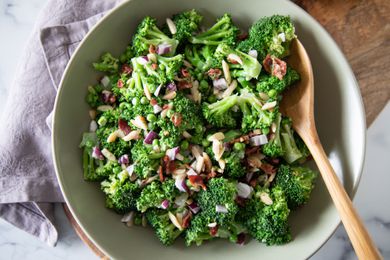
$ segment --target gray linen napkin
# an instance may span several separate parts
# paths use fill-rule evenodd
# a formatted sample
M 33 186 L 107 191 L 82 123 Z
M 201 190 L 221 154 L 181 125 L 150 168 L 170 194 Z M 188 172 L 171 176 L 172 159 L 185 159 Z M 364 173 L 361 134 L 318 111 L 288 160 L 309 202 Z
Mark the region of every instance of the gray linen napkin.
M 63 72 L 70 57 L 81 40 L 90 29 L 104 14 L 108 10 L 114 6 L 122 0 L 51 0 L 41 12 L 31 37 L 28 42 L 9 94 L 5 108 L 0 118 L 0 172 L 0 217 L 46 242 L 53 247 L 57 243 L 58 236 L 53 216 L 54 203 L 64 201 L 55 176 L 51 152 L 51 132 L 49 128 L 56 91 Z

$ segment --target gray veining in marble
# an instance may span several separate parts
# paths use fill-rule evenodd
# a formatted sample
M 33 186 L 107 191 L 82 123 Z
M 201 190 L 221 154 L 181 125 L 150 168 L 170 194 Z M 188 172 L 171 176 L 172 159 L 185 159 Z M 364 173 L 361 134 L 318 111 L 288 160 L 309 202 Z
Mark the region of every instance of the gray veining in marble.
M 363 176 L 355 198 L 354 203 L 385 259 L 390 259 L 390 205 L 387 201 L 390 197 L 390 133 L 390 103 L 384 110 L 368 131 L 368 137 L 366 161 Z M 0 52 L 0 112 L 3 105 L 22 51 L 25 45 L 39 11 L 48 0 L 0 0 L 0 34 L 2 38 Z M 92 252 L 82 243 L 73 230 L 67 220 L 59 204 L 56 209 L 56 215 L 60 236 L 58 244 L 54 249 L 50 247 L 24 232 L 17 229 L 0 219 L 0 259 L 96 259 Z M 357 259 L 342 226 L 340 226 L 331 238 L 311 259 L 316 260 L 333 259 L 331 260 Z

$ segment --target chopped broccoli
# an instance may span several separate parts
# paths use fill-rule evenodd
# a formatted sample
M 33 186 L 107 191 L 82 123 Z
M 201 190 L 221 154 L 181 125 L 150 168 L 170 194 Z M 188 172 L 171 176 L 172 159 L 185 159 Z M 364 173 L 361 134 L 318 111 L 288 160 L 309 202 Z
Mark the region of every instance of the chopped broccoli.
M 191 37 L 194 32 L 198 30 L 199 25 L 203 18 L 196 10 L 192 9 L 192 10 L 182 12 L 173 16 L 172 19 L 176 27 L 176 33 L 174 34 L 174 38 L 176 39 L 181 43 Z
M 171 221 L 168 215 L 168 212 L 164 210 L 158 209 L 151 209 L 146 212 L 146 217 L 149 223 L 155 230 L 157 236 L 161 242 L 165 245 L 172 245 L 175 240 L 179 237 L 182 232 L 182 231 L 177 228 Z
M 202 107 L 203 115 L 207 122 L 214 126 L 219 127 L 224 127 L 235 128 L 237 121 L 235 117 L 234 113 L 231 108 L 237 104 L 238 96 L 236 95 L 232 95 L 212 104 L 204 103 Z
M 282 143 L 282 147 L 284 152 L 283 157 L 286 161 L 290 164 L 304 157 L 303 156 L 303 155 L 298 148 L 295 142 L 294 135 L 294 131 L 292 128 L 292 122 L 290 118 L 283 118 L 281 124 L 281 128 L 280 132 Z
M 305 167 L 301 167 L 285 165 L 281 165 L 276 176 L 275 183 L 282 188 L 286 196 L 287 202 L 290 209 L 295 209 L 300 206 L 306 203 L 309 199 L 312 190 L 313 190 L 316 178 L 318 174 L 310 169 Z
M 308 158 L 311 154 L 308 148 L 300 136 L 295 132 L 293 134 L 296 145 L 300 152 L 301 152 L 302 156 L 299 160 L 300 164 L 301 163 L 308 159 Z
M 115 155 L 118 158 L 122 155 L 130 153 L 131 145 L 130 143 L 125 141 L 121 138 L 117 138 L 114 142 L 107 142 L 107 140 L 110 134 L 111 134 L 118 129 L 117 125 L 118 119 L 114 121 L 117 123 L 114 126 L 113 124 L 101 126 L 97 129 L 96 133 L 100 142 L 102 148 L 105 148 Z
M 200 214 L 195 215 L 191 221 L 189 228 L 186 230 L 185 235 L 185 241 L 187 246 L 190 246 L 191 244 L 195 244 L 199 247 L 204 241 L 213 239 L 214 238 L 210 233 L 210 229 L 208 226 L 209 222 L 209 218 L 203 213 L 198 213 Z
M 118 59 L 113 57 L 110 53 L 104 53 L 101 57 L 98 63 L 93 63 L 93 67 L 97 70 L 99 71 L 111 73 L 115 73 L 118 71 L 119 65 L 119 61 Z
M 163 71 L 164 74 L 167 80 L 167 81 L 160 83 L 165 83 L 169 81 L 173 81 L 183 64 L 184 58 L 183 54 L 178 54 L 178 55 L 171 57 L 166 57 L 158 55 L 156 55 L 157 57 L 157 63 L 159 66 L 159 70 Z
M 123 64 L 127 64 L 131 63 L 131 58 L 135 57 L 134 56 L 134 52 L 133 54 L 132 48 L 131 46 L 127 46 L 124 53 L 119 57 L 119 61 Z
M 245 153 L 245 144 L 243 143 L 237 143 L 234 147 L 230 152 L 225 152 L 223 156 L 223 158 L 225 161 L 226 165 L 225 172 L 229 178 L 238 179 L 242 177 L 246 174 L 246 170 L 244 165 L 242 162 L 243 157 L 244 159 Z
M 166 44 L 171 46 L 171 51 L 166 55 L 173 55 L 179 42 L 175 39 L 171 39 L 160 30 L 157 26 L 155 19 L 148 16 L 143 19 L 143 20 L 138 26 L 135 34 L 133 37 L 133 51 L 136 56 L 141 56 L 147 54 L 149 49 L 150 45 L 157 47 L 161 44 Z
M 98 140 L 96 135 L 97 134 L 88 132 L 83 134 L 83 138 L 81 143 L 79 147 L 84 149 L 83 150 L 83 174 L 84 180 L 89 181 L 95 181 L 100 180 L 100 176 L 97 176 L 95 169 L 95 160 L 92 156 L 92 148 L 98 144 Z
M 88 87 L 88 93 L 86 97 L 86 100 L 89 105 L 93 108 L 95 108 L 99 106 L 104 104 L 101 98 L 101 94 L 103 90 L 103 87 L 99 84 L 92 87 L 93 86 Z
M 93 181 L 100 181 L 107 178 L 111 175 L 113 174 L 117 174 L 122 171 L 122 169 L 118 162 L 108 161 L 104 164 L 101 163 L 101 161 L 100 160 L 100 165 L 96 168 L 94 179 Z
M 152 150 L 150 146 L 144 144 L 142 140 L 138 140 L 133 146 L 131 150 L 131 156 L 134 162 L 134 171 L 138 177 L 143 179 L 151 176 L 154 171 L 155 173 L 160 163 L 160 158 L 164 157 L 164 153 L 157 153 Z
M 142 212 L 145 212 L 147 209 L 159 207 L 161 205 L 162 201 L 167 200 L 172 203 L 175 197 L 179 193 L 175 186 L 175 181 L 172 179 L 168 179 L 162 183 L 158 181 L 154 181 L 143 189 L 140 196 L 137 201 L 137 209 Z
M 185 48 L 185 57 L 191 64 L 195 66 L 196 70 L 196 73 L 200 73 L 204 74 L 205 73 L 211 68 L 214 63 L 214 55 L 216 47 L 208 45 L 203 46 L 191 45 L 187 45 Z
M 280 134 L 280 127 L 282 119 L 282 117 L 280 113 L 278 113 L 275 120 L 276 128 L 276 130 L 274 134 L 274 138 L 269 141 L 269 142 L 262 146 L 262 150 L 264 155 L 272 157 L 278 157 L 283 155 L 284 153 L 282 146 L 282 142 Z
M 235 55 L 241 60 L 236 62 L 240 63 L 235 65 L 235 69 L 230 72 L 236 78 L 241 77 L 247 80 L 253 79 L 251 78 L 257 79 L 260 73 L 262 67 L 261 66 L 257 59 L 249 55 L 238 50 L 232 49 L 229 45 L 225 44 L 219 44 L 215 52 L 215 55 L 219 61 L 220 60 L 219 64 L 221 64 L 222 60 L 226 58 L 230 55 Z
M 300 76 L 297 71 L 296 71 L 289 67 L 287 67 L 287 70 L 285 75 L 281 81 L 277 76 L 272 76 L 268 74 L 261 74 L 259 78 L 259 81 L 256 85 L 256 87 L 257 91 L 267 93 L 271 98 L 275 98 L 291 85 L 300 79 Z
M 279 58 L 281 58 L 288 55 L 291 41 L 296 37 L 294 25 L 293 25 L 289 16 L 273 15 L 274 16 L 266 17 L 262 18 L 252 25 L 249 31 L 249 38 L 239 43 L 238 48 L 242 51 L 246 53 L 250 50 L 257 50 L 258 54 L 258 58 L 261 62 L 265 58 L 267 54 L 271 54 Z
M 189 38 L 189 41 L 194 44 L 217 45 L 221 43 L 225 43 L 229 45 L 235 45 L 238 31 L 238 28 L 234 25 L 230 15 L 229 14 L 225 14 L 216 21 L 216 22 L 211 28 L 204 32 Z
M 250 235 L 259 241 L 267 244 L 268 245 L 277 245 L 286 243 L 291 240 L 291 235 L 287 220 L 290 212 L 283 190 L 280 187 L 276 186 L 270 191 L 263 189 L 259 189 L 253 197 L 247 203 L 245 207 L 240 209 L 238 216 L 240 220 L 248 230 Z M 272 201 L 271 205 L 264 204 L 259 197 L 265 195 L 261 193 L 268 194 Z

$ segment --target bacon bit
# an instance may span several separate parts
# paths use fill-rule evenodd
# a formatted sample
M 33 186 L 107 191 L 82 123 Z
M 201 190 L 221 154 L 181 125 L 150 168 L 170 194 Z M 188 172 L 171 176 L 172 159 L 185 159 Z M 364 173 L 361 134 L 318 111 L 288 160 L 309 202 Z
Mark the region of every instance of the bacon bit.
M 154 106 L 158 104 L 157 100 L 153 98 L 150 100 L 150 105 Z
M 214 226 L 216 227 L 210 227 L 209 231 L 211 236 L 213 236 L 213 237 L 217 235 L 218 230 L 218 226 Z
M 245 153 L 247 156 L 255 154 L 259 151 L 259 147 L 252 147 L 247 149 L 246 149 Z
M 128 125 L 127 121 L 123 119 L 119 119 L 118 122 L 118 128 L 123 131 L 124 135 L 128 135 L 131 131 L 131 127 Z
M 111 103 L 112 104 L 116 102 L 116 97 L 117 96 L 113 95 L 109 98 L 109 103 Z
M 257 179 L 256 178 L 252 179 L 249 183 L 249 185 L 253 187 L 254 189 L 256 187 L 257 183 Z
M 247 143 L 249 141 L 250 137 L 250 135 L 246 135 L 236 138 L 229 142 L 229 143 L 233 144 L 239 142 L 243 143 Z
M 202 177 L 198 175 L 192 175 L 188 176 L 190 182 L 192 186 L 197 187 L 195 188 L 199 187 L 202 187 L 203 190 L 206 190 L 206 186 L 203 181 Z
M 267 53 L 267 55 L 263 61 L 263 66 L 265 70 L 269 73 L 273 72 L 272 71 L 272 68 L 273 62 L 272 58 L 269 53 L 268 55 Z
M 176 127 L 180 126 L 182 121 L 182 115 L 179 113 L 174 113 L 172 117 L 171 116 L 171 120 Z
M 184 229 L 188 227 L 192 218 L 192 213 L 191 211 L 187 211 L 189 212 L 183 217 L 182 222 L 182 226 Z
M 263 66 L 266 71 L 272 75 L 277 77 L 278 79 L 282 80 L 286 73 L 287 69 L 287 63 L 282 60 L 270 55 L 271 54 L 267 54 L 267 55 L 263 61 Z
M 174 172 L 176 168 L 175 161 L 170 161 L 166 164 L 166 168 L 165 170 L 166 174 L 170 174 Z
M 156 49 L 154 45 L 150 45 L 149 47 L 149 51 L 148 49 L 149 53 L 154 53 L 152 54 L 156 53 Z
M 153 70 L 157 70 L 158 66 L 156 63 L 152 63 L 151 66 L 151 67 Z
M 265 172 L 266 174 L 270 175 L 274 173 L 276 173 L 276 168 L 272 165 L 268 163 L 262 163 L 259 168 Z
M 180 81 L 178 84 L 178 86 L 179 90 L 188 89 L 192 88 L 192 83 L 188 81 Z
M 206 177 L 207 179 L 208 180 L 209 180 L 216 177 L 217 175 L 217 174 L 214 169 L 213 167 L 211 170 L 212 171 L 208 173 Z
M 181 75 L 182 73 L 183 77 L 187 78 L 190 77 L 190 74 L 187 69 L 183 68 L 181 70 Z
M 122 88 L 124 85 L 123 81 L 120 79 L 119 79 L 117 83 L 118 88 Z
M 244 198 L 237 196 L 236 195 L 235 201 L 239 206 L 244 207 L 246 203 L 247 200 Z
M 241 33 L 237 36 L 237 40 L 242 41 L 248 38 L 248 33 L 247 32 L 243 32 Z
M 261 168 L 262 164 L 261 160 L 257 154 L 254 154 L 252 155 L 247 158 L 248 164 L 252 167 L 257 168 Z
M 123 64 L 121 68 L 121 72 L 125 74 L 131 74 L 133 70 L 132 67 L 131 67 L 127 64 Z
M 222 71 L 219 69 L 217 68 L 213 69 L 215 68 L 211 68 L 207 73 L 208 75 L 212 80 L 219 79 L 222 74 Z
M 166 179 L 165 178 L 163 174 L 163 169 L 161 165 L 160 165 L 158 169 L 158 172 L 161 183 L 162 182 Z
M 280 159 L 278 158 L 272 158 L 271 161 L 272 164 L 276 165 L 280 164 Z

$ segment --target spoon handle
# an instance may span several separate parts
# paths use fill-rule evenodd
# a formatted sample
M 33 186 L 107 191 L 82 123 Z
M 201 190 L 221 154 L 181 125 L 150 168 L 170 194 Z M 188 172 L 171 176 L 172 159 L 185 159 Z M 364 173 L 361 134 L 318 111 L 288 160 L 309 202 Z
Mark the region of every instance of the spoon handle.
M 306 136 L 309 137 L 305 141 L 320 171 L 325 184 L 337 209 L 355 251 L 359 259 L 368 259 L 370 260 L 383 259 L 372 240 L 367 230 L 363 224 L 352 203 L 339 180 L 326 155 L 316 132 Z

